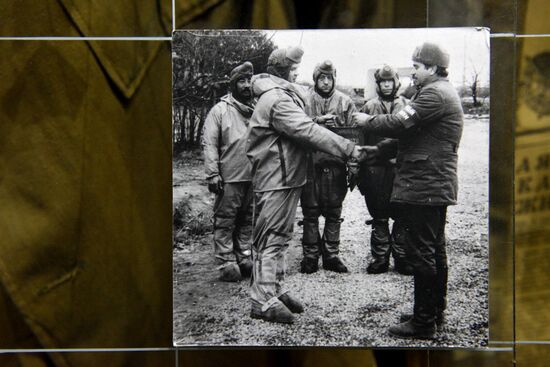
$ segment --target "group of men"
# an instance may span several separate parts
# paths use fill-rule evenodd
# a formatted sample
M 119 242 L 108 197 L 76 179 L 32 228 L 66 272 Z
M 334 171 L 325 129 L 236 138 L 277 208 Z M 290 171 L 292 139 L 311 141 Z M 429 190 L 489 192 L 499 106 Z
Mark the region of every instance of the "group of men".
M 251 276 L 251 317 L 279 323 L 293 323 L 295 314 L 305 310 L 300 300 L 283 288 L 286 250 L 291 239 L 298 203 L 302 205 L 303 227 L 301 273 L 310 274 L 318 271 L 320 258 L 325 270 L 344 273 L 349 271 L 339 255 L 342 204 L 350 184 L 348 172 L 356 172 L 359 185 L 371 217 L 371 260 L 366 272 L 373 274 L 387 272 L 391 254 L 397 272 L 414 276 L 414 310 L 412 315 L 402 314 L 399 324 L 390 327 L 389 332 L 398 337 L 431 338 L 442 323 L 446 304 L 447 268 L 444 232 L 447 206 L 457 203 L 457 150 L 462 131 L 462 109 L 459 97 L 447 78 L 448 54 L 436 44 L 424 43 L 414 51 L 412 77 L 418 91 L 409 101 L 399 95 L 399 75 L 387 64 L 375 72 L 377 97 L 367 101 L 359 113 L 350 97 L 335 89 L 337 71 L 330 60 L 317 64 L 313 74 L 314 87 L 309 90 L 295 83 L 303 52 L 300 47 L 277 49 L 269 56 L 266 73 L 255 75 L 250 61 L 238 66 L 230 72 L 230 92 L 208 113 L 203 132 L 204 155 L 209 190 L 217 195 L 214 210 L 214 249 L 222 281 L 236 281 Z M 344 126 L 358 128 L 362 134 L 362 147 L 330 130 Z M 324 231 L 319 232 L 319 218 L 321 214 L 325 219 Z M 389 217 L 394 219 L 392 231 L 389 227 Z

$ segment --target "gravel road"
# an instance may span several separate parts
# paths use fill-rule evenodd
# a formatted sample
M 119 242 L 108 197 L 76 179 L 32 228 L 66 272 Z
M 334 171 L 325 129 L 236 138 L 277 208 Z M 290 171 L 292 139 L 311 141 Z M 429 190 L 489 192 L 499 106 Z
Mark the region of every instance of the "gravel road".
M 179 346 L 199 345 L 250 346 L 374 346 L 477 347 L 486 345 L 488 336 L 488 128 L 488 118 L 467 118 L 459 156 L 459 205 L 449 207 L 447 229 L 449 269 L 449 291 L 445 325 L 431 341 L 397 339 L 388 335 L 387 328 L 397 322 L 400 313 L 412 310 L 412 277 L 402 276 L 391 269 L 388 273 L 377 275 L 365 274 L 370 254 L 368 243 L 370 228 L 363 223 L 369 216 L 362 197 L 357 190 L 348 194 L 345 200 L 341 233 L 341 256 L 350 271 L 347 275 L 321 270 L 313 275 L 299 274 L 301 228 L 296 225 L 294 235 L 289 247 L 286 287 L 304 303 L 306 311 L 297 317 L 294 325 L 278 325 L 250 318 L 249 282 L 225 283 L 218 281 L 213 259 L 211 233 L 189 235 L 177 228 L 174 252 L 174 343 Z M 194 221 L 198 217 L 209 216 L 212 198 L 202 180 L 202 167 L 197 159 L 190 159 L 177 165 L 174 172 L 174 205 L 184 199 L 189 203 L 189 214 Z M 298 209 L 296 222 L 303 217 Z

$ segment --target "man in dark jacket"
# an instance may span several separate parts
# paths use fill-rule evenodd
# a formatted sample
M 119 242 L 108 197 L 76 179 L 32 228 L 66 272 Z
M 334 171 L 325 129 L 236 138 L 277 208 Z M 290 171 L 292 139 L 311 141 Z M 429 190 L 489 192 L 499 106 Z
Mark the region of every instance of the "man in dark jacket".
M 414 272 L 414 315 L 402 315 L 401 323 L 389 329 L 390 334 L 399 337 L 433 338 L 436 323 L 441 324 L 446 303 L 447 279 L 447 264 L 445 238 L 446 206 L 456 204 L 458 187 L 457 174 L 457 151 L 463 129 L 463 113 L 459 96 L 446 77 L 450 56 L 436 44 L 424 43 L 413 52 L 413 79 L 420 88 L 409 105 L 395 115 L 386 114 L 374 116 L 358 113 L 354 117 L 354 121 L 368 131 L 378 135 L 398 138 L 394 141 L 386 140 L 369 150 L 372 155 L 386 155 L 397 147 L 397 171 L 390 200 L 398 206 L 398 219 L 406 229 L 408 257 Z
M 250 86 L 250 80 L 253 74 L 253 65 L 248 61 L 232 69 L 230 76 L 230 93 L 223 97 L 210 111 L 205 121 L 202 138 L 205 167 L 209 191 L 216 194 L 216 200 L 214 206 L 214 250 L 217 264 L 220 272 L 219 279 L 223 281 L 238 281 L 251 275 L 252 267 L 251 255 L 252 209 L 251 166 L 245 151 L 245 134 L 248 127 L 248 123 L 253 111 L 253 98 Z
M 301 204 L 304 217 L 302 246 L 303 250 L 303 259 L 301 263 L 301 272 L 309 274 L 318 271 L 318 256 L 322 253 L 323 269 L 343 273 L 349 271 L 338 255 L 339 251 L 342 204 L 347 193 L 346 164 L 342 158 L 319 151 L 313 151 L 309 154 L 310 160 L 307 181 L 301 196 Z M 354 103 L 349 96 L 335 89 L 336 75 L 336 69 L 329 59 L 315 66 L 313 74 L 314 86 L 309 92 L 306 103 L 306 113 L 317 123 L 323 126 L 350 126 L 352 115 L 356 110 Z M 322 214 L 326 218 L 322 237 L 319 232 L 319 218 Z
M 363 158 L 360 148 L 350 141 L 316 124 L 305 112 L 306 95 L 300 86 L 292 83 L 296 79 L 298 66 L 304 51 L 297 46 L 273 51 L 268 60 L 267 73 L 254 76 L 252 80 L 252 90 L 258 100 L 251 119 L 247 135 L 247 154 L 252 163 L 252 181 L 254 196 L 253 263 L 253 272 L 251 290 L 252 305 L 251 317 L 279 323 L 292 323 L 294 319 L 293 313 L 303 312 L 303 307 L 300 302 L 283 289 L 282 284 L 285 273 L 285 256 L 292 233 L 296 210 L 303 186 L 306 182 L 306 152 L 308 148 L 320 150 L 344 159 L 356 159 Z
M 364 196 L 367 207 L 372 219 L 366 222 L 372 226 L 370 242 L 372 260 L 367 269 L 368 274 L 384 273 L 388 270 L 390 254 L 393 256 L 395 269 L 399 273 L 411 275 L 412 271 L 407 264 L 403 241 L 402 228 L 398 222 L 394 223 L 392 234 L 390 236 L 389 221 L 391 213 L 390 197 L 395 173 L 395 159 L 379 159 L 373 164 L 365 162 L 361 165 L 359 189 Z M 371 99 L 366 102 L 360 111 L 371 115 L 388 114 L 394 114 L 406 107 L 407 101 L 404 97 L 396 95 L 401 85 L 396 71 L 386 64 L 382 68 L 376 70 L 374 74 L 376 86 L 377 97 Z M 385 138 L 369 132 L 364 132 L 364 141 L 365 145 L 375 145 Z

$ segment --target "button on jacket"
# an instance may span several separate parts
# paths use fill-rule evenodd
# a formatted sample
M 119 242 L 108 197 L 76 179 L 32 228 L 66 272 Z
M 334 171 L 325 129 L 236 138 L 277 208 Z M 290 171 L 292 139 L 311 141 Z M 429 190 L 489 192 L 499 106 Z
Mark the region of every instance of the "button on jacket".
M 391 202 L 423 205 L 447 205 L 456 204 L 458 187 L 457 172 L 457 150 L 461 138 L 463 126 L 463 113 L 460 99 L 455 89 L 445 77 L 432 76 L 412 100 L 410 104 L 395 115 L 381 115 L 373 117 L 367 124 L 367 130 L 378 135 L 398 138 L 397 161 L 397 173 L 394 181 Z M 383 152 L 396 142 L 390 140 L 386 140 L 378 144 Z
M 306 150 L 311 149 L 321 150 L 344 159 L 352 154 L 354 147 L 354 143 L 337 135 L 313 122 L 304 111 L 306 97 L 301 87 L 269 74 L 260 74 L 253 77 L 252 82 L 252 88 L 255 95 L 259 98 L 250 121 L 247 145 L 247 155 L 251 159 L 254 191 L 259 192 L 304 186 L 306 179 L 306 171 L 307 167 Z

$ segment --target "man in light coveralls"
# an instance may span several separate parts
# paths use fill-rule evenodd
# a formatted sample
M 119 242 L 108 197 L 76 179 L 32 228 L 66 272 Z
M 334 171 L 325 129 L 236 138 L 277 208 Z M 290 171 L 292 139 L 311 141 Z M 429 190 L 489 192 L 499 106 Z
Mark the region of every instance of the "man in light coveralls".
M 283 289 L 282 284 L 285 272 L 285 254 L 292 234 L 296 211 L 302 188 L 306 182 L 307 161 L 306 152 L 308 148 L 320 150 L 345 159 L 359 160 L 365 158 L 360 148 L 353 143 L 318 125 L 305 112 L 306 95 L 300 86 L 293 84 L 297 76 L 297 69 L 304 51 L 297 46 L 273 51 L 268 60 L 267 73 L 257 75 L 252 78 L 253 94 L 259 98 L 251 119 L 248 134 L 247 153 L 252 163 L 252 175 L 254 195 L 253 272 L 251 291 L 252 306 L 251 317 L 279 323 L 293 323 L 295 313 L 304 312 L 300 301 Z
M 252 219 L 252 202 L 251 165 L 246 155 L 245 148 L 245 135 L 253 109 L 253 98 L 250 87 L 250 80 L 253 74 L 253 65 L 249 62 L 245 62 L 232 70 L 230 74 L 230 93 L 223 97 L 211 110 L 206 118 L 203 133 L 203 150 L 207 180 L 209 191 L 217 194 L 214 206 L 214 252 L 220 273 L 219 278 L 223 281 L 235 282 L 250 276 L 252 271 L 251 251 Z

